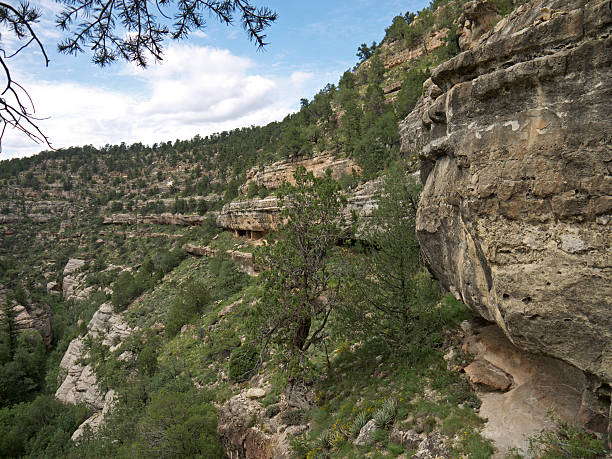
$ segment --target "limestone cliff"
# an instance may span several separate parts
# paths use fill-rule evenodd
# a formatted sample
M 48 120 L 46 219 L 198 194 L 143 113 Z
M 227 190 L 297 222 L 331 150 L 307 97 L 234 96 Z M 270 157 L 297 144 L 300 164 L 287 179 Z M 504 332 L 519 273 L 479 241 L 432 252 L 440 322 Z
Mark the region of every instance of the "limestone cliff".
M 343 175 L 349 175 L 361 172 L 361 168 L 350 158 L 338 158 L 329 153 L 324 153 L 313 157 L 297 158 L 280 161 L 260 167 L 254 167 L 247 172 L 245 184 L 241 186 L 239 191 L 243 194 L 247 193 L 250 185 L 255 184 L 270 190 L 278 188 L 284 182 L 294 183 L 293 175 L 299 166 L 305 167 L 307 171 L 312 171 L 314 175 L 318 177 L 324 175 L 327 169 L 332 170 L 332 177 L 337 178 Z
M 95 313 L 87 327 L 87 332 L 85 336 L 80 336 L 72 340 L 60 364 L 63 376 L 63 381 L 54 396 L 63 402 L 77 404 L 83 402 L 95 410 L 94 414 L 83 423 L 72 436 L 74 441 L 82 435 L 84 426 L 88 425 L 95 430 L 100 426 L 106 413 L 111 409 L 114 402 L 114 391 L 102 391 L 98 386 L 96 377 L 91 366 L 83 362 L 86 355 L 85 343 L 88 337 L 97 338 L 102 338 L 102 344 L 109 347 L 111 352 L 117 349 L 126 337 L 130 335 L 132 331 L 123 321 L 120 314 L 113 313 L 110 303 L 104 303 Z M 121 354 L 120 358 L 129 358 L 129 356 Z
M 245 235 L 255 239 L 265 233 L 277 229 L 280 222 L 280 216 L 281 210 L 277 196 L 269 196 L 265 198 L 233 201 L 223 207 L 217 219 L 217 226 L 224 229 L 233 231 L 238 235 Z M 380 180 L 374 180 L 365 183 L 346 193 L 347 199 L 347 204 L 344 209 L 343 218 L 347 226 L 351 224 L 353 212 L 360 216 L 360 228 L 368 226 L 369 220 L 376 205 L 375 194 L 380 185 Z
M 143 224 L 158 224 L 165 225 L 188 226 L 196 226 L 201 224 L 207 217 L 198 215 L 189 215 L 166 213 L 160 214 L 145 215 L 127 214 L 116 214 L 104 217 L 103 222 L 102 223 L 106 225 L 120 225 L 124 224 L 128 225 Z
M 475 24 L 477 16 L 463 17 L 463 35 L 458 42 L 467 50 L 434 69 L 418 107 L 400 124 L 403 151 L 419 151 L 423 188 L 417 219 L 417 231 L 424 260 L 443 285 L 486 319 L 497 323 L 512 342 L 523 349 L 560 358 L 585 371 L 600 399 L 591 413 L 583 398 L 582 421 L 601 425 L 602 405 L 609 404 L 609 384 L 612 380 L 612 237 L 611 224 L 612 196 L 612 143 L 610 131 L 612 120 L 612 10 L 609 1 L 543 0 L 521 6 L 489 30 L 493 20 Z M 474 4 L 473 10 L 489 11 Z

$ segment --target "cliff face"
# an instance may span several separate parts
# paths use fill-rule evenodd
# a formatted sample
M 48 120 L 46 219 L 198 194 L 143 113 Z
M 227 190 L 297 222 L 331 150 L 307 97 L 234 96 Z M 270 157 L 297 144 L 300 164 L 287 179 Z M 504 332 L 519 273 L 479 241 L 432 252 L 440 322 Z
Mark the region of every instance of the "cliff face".
M 231 202 L 223 207 L 216 221 L 218 227 L 235 232 L 239 235 L 244 235 L 252 237 L 257 237 L 269 231 L 276 230 L 280 222 L 281 210 L 277 196 L 270 196 L 260 199 L 253 199 Z M 373 180 L 358 186 L 353 190 L 347 193 L 347 203 L 343 212 L 343 220 L 350 226 L 352 214 L 356 213 L 360 218 L 360 227 L 367 226 L 373 210 L 376 206 L 375 193 L 380 184 L 379 180 Z
M 109 347 L 111 352 L 117 349 L 126 338 L 131 334 L 132 330 L 124 323 L 120 314 L 113 313 L 110 303 L 104 303 L 93 316 L 87 327 L 87 332 L 85 336 L 80 336 L 72 340 L 60 364 L 63 376 L 63 380 L 54 397 L 63 402 L 75 404 L 84 403 L 95 410 L 94 414 L 83 423 L 72 435 L 72 439 L 76 440 L 83 434 L 83 430 L 86 425 L 95 430 L 102 424 L 105 414 L 112 408 L 115 398 L 114 390 L 103 392 L 98 386 L 94 370 L 90 365 L 83 362 L 83 358 L 87 355 L 85 343 L 88 337 L 95 338 L 102 338 L 102 344 Z M 133 356 L 124 353 L 118 358 L 127 360 Z
M 522 6 L 485 33 L 486 23 L 476 24 L 465 16 L 460 44 L 467 50 L 433 70 L 420 103 L 401 125 L 403 151 L 419 151 L 424 186 L 417 219 L 417 231 L 425 261 L 442 284 L 483 317 L 498 324 L 511 341 L 522 348 L 562 359 L 605 382 L 599 392 L 609 405 L 609 384 L 612 380 L 612 236 L 610 215 L 612 208 L 612 143 L 610 131 L 612 116 L 612 10 L 608 1 L 544 0 Z
M 104 225 L 122 225 L 124 224 L 129 225 L 142 224 L 140 223 L 149 224 L 174 225 L 179 226 L 199 226 L 207 217 L 195 215 L 187 215 L 179 214 L 163 213 L 161 214 L 146 215 L 126 214 L 116 214 L 104 217 L 103 222 Z
M 250 169 L 247 173 L 246 183 L 240 187 L 240 192 L 245 195 L 248 191 L 249 187 L 252 183 L 270 190 L 279 188 L 283 182 L 295 183 L 293 175 L 299 166 L 303 166 L 306 170 L 311 171 L 317 177 L 323 176 L 328 168 L 332 171 L 332 177 L 337 178 L 343 175 L 351 175 L 353 172 L 360 173 L 361 169 L 352 159 L 346 158 L 337 158 L 331 154 L 328 153 L 315 156 L 311 158 L 298 158 L 294 160 L 288 160 L 280 161 L 267 165 Z

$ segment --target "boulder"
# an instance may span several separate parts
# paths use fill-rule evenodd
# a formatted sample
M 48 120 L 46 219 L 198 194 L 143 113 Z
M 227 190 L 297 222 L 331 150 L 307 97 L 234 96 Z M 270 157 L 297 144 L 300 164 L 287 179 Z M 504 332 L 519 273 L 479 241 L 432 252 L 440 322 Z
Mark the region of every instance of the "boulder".
M 513 381 L 512 376 L 489 362 L 485 359 L 476 359 L 464 369 L 471 383 L 485 390 L 494 390 L 505 391 L 509 389 Z
M 245 394 L 247 398 L 253 399 L 257 399 L 262 398 L 266 395 L 266 391 L 264 389 L 260 388 L 251 388 L 247 390 L 246 394 Z
M 404 448 L 408 450 L 416 450 L 423 439 L 416 431 L 412 429 L 407 431 L 402 431 L 395 428 L 391 431 L 389 437 L 389 441 L 400 445 Z
M 69 259 L 63 271 L 64 276 L 65 276 L 72 273 L 76 271 L 85 265 L 85 260 L 73 258 L 74 259 Z
M 411 456 L 412 459 L 441 459 L 450 458 L 450 452 L 444 443 L 444 437 L 438 433 L 433 433 L 421 441 L 418 446 L 417 451 L 414 455 Z
M 372 418 L 362 427 L 354 443 L 361 446 L 368 445 L 372 442 L 373 438 L 373 434 L 377 427 L 375 422 Z

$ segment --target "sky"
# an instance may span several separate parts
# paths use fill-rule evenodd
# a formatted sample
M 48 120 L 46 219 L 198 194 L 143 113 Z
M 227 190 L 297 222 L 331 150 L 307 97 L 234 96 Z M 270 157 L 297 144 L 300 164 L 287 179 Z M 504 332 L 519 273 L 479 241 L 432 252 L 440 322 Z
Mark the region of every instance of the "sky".
M 357 63 L 356 50 L 361 43 L 381 40 L 395 15 L 422 9 L 428 2 L 423 0 L 312 0 L 308 2 L 293 0 L 253 0 L 252 4 L 268 6 L 278 13 L 278 20 L 266 31 L 268 44 L 263 51 L 258 50 L 240 27 L 223 25 L 210 18 L 205 29 L 196 31 L 188 39 L 166 43 L 164 60 L 143 69 L 122 61 L 102 69 L 90 62 L 90 55 L 69 56 L 56 53 L 57 43 L 67 35 L 55 27 L 55 17 L 62 7 L 52 0 L 34 0 L 30 3 L 39 7 L 43 14 L 36 28 L 52 61 L 46 68 L 41 53 L 32 46 L 8 61 L 14 78 L 28 91 L 34 104 L 40 127 L 49 138 L 54 148 L 84 145 L 103 146 L 109 144 L 141 142 L 145 144 L 194 137 L 251 125 L 262 125 L 281 119 L 298 109 L 300 98 L 310 98 L 328 83 L 337 83 L 342 73 Z M 7 129 L 2 140 L 0 160 L 31 155 L 49 148 L 30 140 L 16 130 Z M 14 50 L 15 44 L 9 33 L 0 34 L 0 46 L 6 51 Z

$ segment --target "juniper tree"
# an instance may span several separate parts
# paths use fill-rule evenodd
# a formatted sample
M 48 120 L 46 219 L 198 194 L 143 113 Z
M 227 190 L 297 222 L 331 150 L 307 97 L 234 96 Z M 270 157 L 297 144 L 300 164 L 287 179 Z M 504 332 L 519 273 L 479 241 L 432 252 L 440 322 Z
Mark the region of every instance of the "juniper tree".
M 363 237 L 369 244 L 370 250 L 355 259 L 352 271 L 347 275 L 352 282 L 345 284 L 344 294 L 348 300 L 344 313 L 352 322 L 352 330 L 355 339 L 368 339 L 374 336 L 385 341 L 394 349 L 406 349 L 419 352 L 428 347 L 439 329 L 439 322 L 436 304 L 439 297 L 438 287 L 419 262 L 419 245 L 415 233 L 415 224 L 420 188 L 415 179 L 406 175 L 405 168 L 396 163 L 389 170 L 384 180 L 383 188 L 369 226 Z
M 342 281 L 336 260 L 339 250 L 337 243 L 342 235 L 341 212 L 346 201 L 339 192 L 339 184 L 331 178 L 330 170 L 324 177 L 317 178 L 301 166 L 294 175 L 296 186 L 285 184 L 280 193 L 283 208 L 282 217 L 284 225 L 279 232 L 277 241 L 264 248 L 257 255 L 257 262 L 267 269 L 262 272 L 263 297 L 253 312 L 264 348 L 270 343 L 276 344 L 283 362 L 290 364 L 290 381 L 300 376 L 298 371 L 306 365 L 308 351 L 325 337 L 325 329 L 330 317 L 338 303 L 337 292 Z

